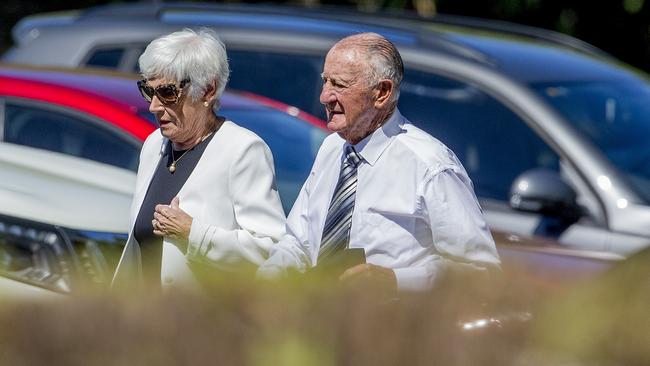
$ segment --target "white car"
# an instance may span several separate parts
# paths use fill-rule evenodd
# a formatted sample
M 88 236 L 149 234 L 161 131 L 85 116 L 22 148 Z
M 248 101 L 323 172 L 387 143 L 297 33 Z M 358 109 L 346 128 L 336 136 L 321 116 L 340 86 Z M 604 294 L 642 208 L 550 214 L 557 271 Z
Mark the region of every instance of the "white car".
M 112 276 L 115 258 L 118 254 L 126 237 L 131 194 L 135 181 L 135 174 L 131 171 L 88 160 L 12 144 L 0 144 L 0 243 L 0 297 L 12 299 L 28 297 L 56 296 L 57 292 L 68 293 L 75 287 L 106 284 Z M 112 251 L 113 256 L 106 255 Z

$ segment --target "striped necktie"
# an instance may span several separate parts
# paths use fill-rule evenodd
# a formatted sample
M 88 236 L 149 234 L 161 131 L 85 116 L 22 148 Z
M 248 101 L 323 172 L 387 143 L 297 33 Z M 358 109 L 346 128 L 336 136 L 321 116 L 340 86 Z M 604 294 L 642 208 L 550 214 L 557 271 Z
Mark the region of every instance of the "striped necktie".
M 357 183 L 357 168 L 361 159 L 352 146 L 347 146 L 345 150 L 346 158 L 343 162 L 340 174 L 328 211 L 323 231 L 318 260 L 319 262 L 332 256 L 348 246 L 352 215 L 354 207 Z

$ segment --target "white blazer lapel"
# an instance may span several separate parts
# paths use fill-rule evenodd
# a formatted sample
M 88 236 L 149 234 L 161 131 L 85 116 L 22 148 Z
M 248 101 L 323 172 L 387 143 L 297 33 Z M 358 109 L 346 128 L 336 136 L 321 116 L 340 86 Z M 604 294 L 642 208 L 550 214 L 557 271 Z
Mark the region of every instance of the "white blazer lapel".
M 161 157 L 162 157 L 168 144 L 166 138 L 158 138 L 150 142 L 152 143 L 151 150 L 155 149 L 152 153 L 142 152 L 141 157 L 139 175 L 136 181 L 136 186 L 133 199 L 133 204 L 131 205 L 130 220 L 131 225 L 128 238 L 123 252 L 115 272 L 112 282 L 112 287 L 118 287 L 130 284 L 133 285 L 140 285 L 142 281 L 141 255 L 139 246 L 133 235 L 133 226 L 137 215 L 140 209 L 151 180 Z M 142 149 L 151 149 L 145 144 Z M 156 148 L 157 143 L 159 144 Z

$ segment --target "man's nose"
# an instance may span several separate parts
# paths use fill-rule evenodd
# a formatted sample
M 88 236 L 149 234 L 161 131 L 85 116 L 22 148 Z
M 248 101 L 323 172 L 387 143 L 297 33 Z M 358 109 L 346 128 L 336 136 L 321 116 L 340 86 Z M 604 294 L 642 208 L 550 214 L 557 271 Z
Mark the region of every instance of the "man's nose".
M 323 85 L 320 96 L 320 103 L 324 105 L 327 105 L 336 102 L 336 97 L 334 93 L 326 86 L 328 85 Z

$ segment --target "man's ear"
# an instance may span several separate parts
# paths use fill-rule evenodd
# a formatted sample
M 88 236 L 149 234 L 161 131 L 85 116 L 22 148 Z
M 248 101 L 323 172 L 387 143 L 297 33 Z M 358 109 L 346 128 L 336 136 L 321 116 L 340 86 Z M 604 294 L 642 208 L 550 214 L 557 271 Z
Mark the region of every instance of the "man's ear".
M 380 81 L 375 91 L 376 98 L 375 103 L 375 107 L 379 108 L 383 107 L 392 100 L 392 98 L 394 91 L 394 85 L 392 81 L 388 79 L 385 79 Z

